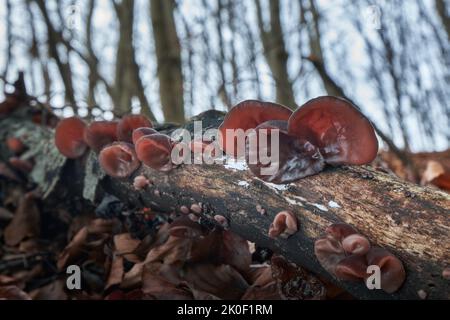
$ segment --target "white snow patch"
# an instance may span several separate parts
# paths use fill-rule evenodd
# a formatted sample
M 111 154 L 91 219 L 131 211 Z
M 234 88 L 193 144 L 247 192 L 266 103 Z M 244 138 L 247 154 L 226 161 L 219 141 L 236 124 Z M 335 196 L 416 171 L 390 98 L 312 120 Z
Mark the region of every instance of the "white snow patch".
M 334 201 L 329 201 L 328 204 L 329 207 L 332 208 L 341 208 L 341 206 L 337 203 Z
M 233 159 L 227 159 L 226 163 L 224 165 L 225 168 L 228 169 L 240 171 L 244 171 L 248 169 L 248 167 L 245 161 L 237 161 Z
M 284 191 L 288 189 L 289 188 L 289 184 L 276 184 L 268 182 L 261 180 L 263 183 L 269 187 L 274 190 L 280 191 Z
M 295 200 L 288 197 L 285 197 L 285 199 L 288 203 L 292 205 L 303 206 L 303 203 Z
M 239 180 L 238 185 L 244 187 L 249 187 L 250 184 L 246 181 L 240 181 Z
M 326 212 L 327 210 L 328 212 L 328 208 L 325 206 L 320 204 L 314 203 L 312 203 L 312 205 L 321 210 Z
M 303 202 L 307 202 L 308 201 L 304 198 L 300 196 L 293 195 L 291 196 Z

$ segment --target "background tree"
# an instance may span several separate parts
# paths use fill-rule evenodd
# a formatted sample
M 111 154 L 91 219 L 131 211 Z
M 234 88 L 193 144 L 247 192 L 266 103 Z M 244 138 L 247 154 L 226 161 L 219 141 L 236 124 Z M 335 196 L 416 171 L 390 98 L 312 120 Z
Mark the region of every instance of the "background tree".
M 0 69 L 3 85 L 14 81 L 18 70 L 24 70 L 28 87 L 33 95 L 62 115 L 78 114 L 95 118 L 110 118 L 132 112 L 141 112 L 159 121 L 183 122 L 187 118 L 207 109 L 227 110 L 240 101 L 253 98 L 276 101 L 293 108 L 316 96 L 326 94 L 345 96 L 355 102 L 376 126 L 381 137 L 388 147 L 413 151 L 449 148 L 450 88 L 448 84 L 450 77 L 449 6 L 446 0 L 407 2 L 396 0 L 321 2 L 314 0 L 285 1 L 281 0 L 188 0 L 153 1 L 135 0 L 70 0 L 54 1 L 32 0 L 8 1 L 0 3 L 1 28 Z

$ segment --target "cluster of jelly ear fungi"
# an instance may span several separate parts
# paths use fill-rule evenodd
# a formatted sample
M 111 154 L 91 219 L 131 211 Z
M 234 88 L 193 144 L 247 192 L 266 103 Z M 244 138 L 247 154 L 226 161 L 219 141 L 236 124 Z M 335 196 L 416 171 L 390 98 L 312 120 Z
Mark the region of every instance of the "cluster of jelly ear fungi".
M 274 103 L 251 100 L 243 101 L 229 111 L 219 129 L 219 143 L 222 149 L 228 156 L 239 158 L 245 155 L 249 168 L 253 174 L 265 181 L 276 183 L 286 183 L 321 172 L 326 165 L 360 165 L 370 163 L 376 156 L 378 149 L 378 142 L 373 128 L 369 120 L 350 102 L 344 99 L 330 96 L 323 96 L 311 100 L 300 107 L 294 112 L 284 106 Z M 263 154 L 273 154 L 270 141 L 275 129 L 279 135 L 279 146 L 278 169 L 274 172 L 262 174 L 262 169 L 271 165 L 271 163 L 262 164 L 258 155 Z M 246 130 L 251 129 L 247 136 L 244 153 L 239 148 L 237 136 L 233 131 L 238 129 Z M 257 148 L 249 148 L 249 142 L 256 141 Z M 260 143 L 259 139 L 266 136 L 268 143 Z M 258 159 L 252 162 L 248 159 Z
M 60 153 L 71 160 L 83 156 L 88 148 L 99 154 L 99 161 L 101 166 L 108 175 L 118 178 L 124 178 L 128 177 L 139 168 L 141 162 L 154 169 L 162 171 L 168 171 L 172 169 L 172 163 L 170 157 L 173 143 L 170 137 L 159 133 L 154 129 L 151 121 L 143 115 L 127 115 L 118 121 L 94 121 L 88 125 L 78 117 L 71 117 L 60 120 L 55 131 L 55 144 Z
M 372 247 L 368 239 L 359 233 L 350 225 L 343 223 L 337 223 L 327 227 L 325 236 L 315 241 L 314 250 L 316 257 L 323 268 L 338 279 L 346 281 L 357 281 L 366 280 L 371 274 L 366 273 L 369 265 L 377 265 L 380 269 L 380 281 L 381 289 L 388 293 L 394 293 L 400 288 L 406 277 L 406 273 L 402 263 L 398 258 L 385 249 L 380 247 Z
M 326 165 L 339 165 L 346 164 L 359 165 L 371 162 L 377 154 L 378 144 L 373 128 L 368 120 L 347 100 L 329 96 L 324 96 L 309 101 L 294 112 L 280 104 L 251 100 L 243 101 L 230 110 L 219 128 L 219 145 L 226 154 L 232 157 L 245 156 L 251 172 L 263 180 L 275 183 L 286 183 L 321 172 Z M 88 148 L 99 154 L 101 165 L 110 176 L 127 177 L 136 169 L 136 159 L 145 165 L 160 171 L 170 171 L 173 167 L 171 156 L 174 143 L 169 136 L 157 132 L 149 119 L 142 115 L 126 115 L 119 121 L 95 121 L 89 124 L 77 117 L 72 117 L 61 120 L 56 128 L 55 143 L 58 149 L 64 156 L 74 159 L 82 156 Z M 270 169 L 274 164 L 260 161 L 260 154 L 270 155 L 277 150 L 271 150 L 272 135 L 276 132 L 279 136 L 278 160 L 272 171 L 262 169 Z M 241 155 L 238 137 L 235 133 L 236 129 L 249 130 Z M 249 148 L 251 140 L 256 141 L 256 148 Z M 198 142 L 191 145 L 192 152 L 199 146 Z M 265 136 L 265 143 L 260 143 L 260 139 Z M 129 150 L 133 143 L 134 147 L 133 153 Z M 250 159 L 257 159 L 253 163 Z M 205 147 L 203 142 L 200 147 Z

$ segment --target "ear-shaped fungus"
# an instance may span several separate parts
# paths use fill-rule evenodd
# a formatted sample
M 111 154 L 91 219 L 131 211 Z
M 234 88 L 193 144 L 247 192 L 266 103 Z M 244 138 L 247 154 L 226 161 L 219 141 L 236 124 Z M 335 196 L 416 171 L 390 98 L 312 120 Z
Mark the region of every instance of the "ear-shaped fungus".
M 343 223 L 338 223 L 330 225 L 326 230 L 327 236 L 316 240 L 314 250 L 319 263 L 330 273 L 345 280 L 349 280 L 362 279 L 366 274 L 366 266 L 364 269 L 365 261 L 365 254 L 370 250 L 370 243 L 365 237 L 361 235 L 350 225 Z M 358 277 L 355 275 L 363 275 Z M 364 274 L 361 273 L 363 269 Z
M 287 238 L 292 235 L 298 231 L 298 222 L 296 216 L 292 212 L 288 211 L 282 211 L 277 214 L 274 219 L 269 229 L 269 237 L 274 238 L 279 236 L 283 238 Z
M 314 248 L 314 253 L 320 264 L 327 272 L 334 275 L 337 264 L 344 259 L 346 255 L 339 241 L 332 236 L 328 236 L 319 239 L 315 241 Z
M 119 122 L 117 128 L 117 136 L 119 140 L 131 143 L 132 141 L 132 135 L 134 130 L 143 127 L 152 128 L 152 123 L 146 116 L 142 115 L 125 115 Z
M 360 281 L 368 278 L 367 267 L 371 265 L 375 265 L 379 266 L 381 273 L 381 289 L 389 293 L 393 293 L 399 289 L 404 281 L 406 276 L 405 270 L 401 261 L 385 249 L 378 247 L 371 247 L 368 240 L 349 225 L 342 223 L 330 225 L 326 230 L 327 235 L 317 240 L 314 247 L 315 254 L 321 265 L 330 273 L 343 280 Z
M 388 293 L 392 293 L 396 291 L 400 288 L 404 281 L 406 277 L 406 273 L 402 263 L 399 259 L 386 250 L 379 247 L 375 247 L 370 250 L 367 254 L 367 265 L 377 265 L 380 267 L 381 275 L 381 287 L 384 291 Z
M 234 130 L 241 129 L 245 132 L 246 130 L 255 128 L 262 123 L 271 120 L 288 120 L 292 113 L 290 109 L 278 104 L 253 100 L 246 100 L 233 107 L 226 115 L 223 122 L 219 127 L 219 142 L 222 150 L 227 154 L 235 157 L 240 156 L 244 156 L 244 150 L 238 150 L 237 139 Z
M 128 177 L 135 171 L 139 168 L 140 164 L 139 160 L 137 158 L 133 145 L 123 142 L 117 142 L 102 149 L 99 155 L 99 160 L 100 164 L 103 169 L 109 176 L 117 178 L 124 178 Z
M 265 181 L 276 183 L 287 183 L 322 171 L 325 165 L 322 157 L 318 149 L 308 141 L 296 138 L 287 134 L 287 121 L 283 120 L 271 120 L 263 123 L 257 126 L 253 132 L 249 132 L 246 143 L 246 158 L 248 166 L 252 173 L 261 179 Z M 278 134 L 278 144 L 276 140 L 276 134 Z M 265 161 L 261 157 L 266 157 Z M 276 153 L 278 151 L 278 158 Z
M 359 234 L 353 234 L 346 237 L 342 240 L 342 246 L 345 252 L 350 253 L 356 255 L 362 255 L 366 254 L 369 250 L 370 248 L 370 244 L 367 238 Z
M 144 136 L 150 135 L 155 133 L 159 133 L 155 129 L 147 127 L 141 127 L 136 129 L 135 129 L 132 134 L 132 140 L 133 144 L 136 144 L 139 139 Z
M 97 153 L 101 151 L 103 147 L 117 141 L 117 131 L 118 121 L 95 121 L 90 124 L 85 130 L 84 139 L 88 146 Z
M 288 130 L 289 134 L 308 141 L 319 148 L 321 153 L 324 158 L 326 163 L 334 165 L 347 164 L 360 165 L 370 163 L 376 156 L 378 149 L 378 142 L 373 128 L 369 120 L 351 103 L 345 99 L 328 96 L 323 96 L 309 101 L 294 112 L 290 118 L 288 124 Z
M 86 127 L 84 121 L 77 117 L 69 117 L 61 120 L 58 124 L 55 131 L 55 144 L 60 153 L 66 157 L 72 159 L 77 158 L 81 156 L 86 152 L 87 146 L 84 140 L 84 134 Z
M 173 166 L 171 159 L 171 154 L 173 146 L 173 143 L 170 137 L 166 135 L 157 133 L 158 134 L 154 134 L 142 137 L 137 141 L 135 146 L 138 159 L 148 166 L 156 170 L 163 171 L 170 171 Z
M 326 228 L 326 233 L 337 240 L 341 242 L 343 239 L 353 234 L 357 234 L 357 230 L 352 227 L 351 225 L 344 223 L 336 223 L 331 225 Z
M 351 255 L 344 258 L 340 261 L 336 265 L 334 273 L 335 273 L 336 277 L 342 280 L 353 281 L 358 281 L 365 278 L 367 275 L 367 265 L 365 257 L 360 255 Z
M 16 155 L 20 155 L 25 149 L 26 148 L 22 141 L 19 138 L 15 137 L 10 137 L 6 139 L 6 144 L 8 148 L 8 149 Z

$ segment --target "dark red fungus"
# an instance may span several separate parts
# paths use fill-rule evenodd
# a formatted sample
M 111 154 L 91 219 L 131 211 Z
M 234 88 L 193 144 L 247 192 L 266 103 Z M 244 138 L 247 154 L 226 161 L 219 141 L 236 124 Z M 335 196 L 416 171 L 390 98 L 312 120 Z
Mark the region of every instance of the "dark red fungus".
M 117 178 L 124 178 L 128 177 L 135 171 L 139 168 L 140 164 L 139 160 L 137 158 L 133 145 L 125 142 L 116 142 L 102 149 L 99 155 L 99 160 L 100 164 L 103 169 L 109 176 Z
M 344 99 L 330 96 L 324 96 L 310 100 L 295 111 L 289 119 L 288 124 L 288 130 L 289 134 L 308 141 L 319 148 L 321 153 L 324 158 L 326 163 L 334 165 L 345 164 L 349 164 L 360 165 L 370 163 L 376 156 L 378 149 L 378 142 L 373 128 L 369 120 L 350 102 Z
M 336 265 L 334 273 L 335 273 L 336 277 L 342 280 L 353 281 L 359 281 L 367 276 L 367 265 L 366 261 L 365 256 L 357 255 L 351 255 L 344 258 L 340 261 Z
M 342 280 L 346 280 L 359 281 L 367 279 L 371 274 L 367 272 L 368 266 L 375 265 L 380 268 L 381 276 L 381 289 L 389 293 L 393 293 L 399 289 L 405 280 L 406 274 L 405 270 L 401 261 L 385 249 L 378 247 L 371 247 L 367 238 L 360 234 L 351 226 L 343 223 L 339 223 L 332 225 L 326 229 L 327 235 L 317 240 L 314 247 L 315 254 L 321 265 L 330 273 Z
M 219 143 L 222 150 L 228 155 L 236 157 L 243 157 L 245 153 L 244 146 L 238 145 L 238 140 L 235 134 L 234 130 L 241 129 L 245 132 L 246 130 L 255 128 L 262 123 L 271 120 L 288 120 L 292 113 L 290 109 L 278 104 L 269 102 L 264 102 L 253 100 L 246 100 L 236 105 L 228 112 L 219 128 Z
M 158 134 L 154 134 L 142 137 L 137 141 L 135 146 L 138 159 L 144 163 L 147 166 L 160 171 L 170 171 L 173 166 L 171 159 L 171 155 L 173 143 L 170 137 L 166 135 L 157 133 Z
M 281 211 L 275 216 L 273 221 L 269 229 L 269 237 L 272 238 L 280 237 L 285 239 L 292 235 L 298 231 L 298 222 L 296 216 L 292 212 L 288 211 Z
M 133 141 L 132 138 L 133 130 L 143 127 L 152 128 L 152 123 L 146 116 L 142 115 L 125 115 L 119 122 L 117 128 L 117 134 L 118 140 L 127 142 L 131 143 Z
M 118 121 L 95 121 L 90 124 L 85 130 L 84 139 L 88 146 L 97 153 L 101 151 L 103 147 L 117 141 L 117 131 Z
M 366 238 L 358 233 L 356 229 L 349 225 L 344 223 L 335 223 L 326 228 L 326 236 L 316 240 L 314 248 L 316 256 L 320 263 L 329 273 L 333 274 L 339 278 L 347 280 L 354 280 L 355 275 L 361 275 L 365 260 L 365 254 L 370 250 L 370 243 Z M 356 278 L 361 279 L 366 275 L 366 268 L 364 268 L 364 275 Z
M 345 252 L 356 255 L 364 255 L 369 251 L 370 247 L 370 243 L 367 238 L 360 234 L 353 234 L 346 237 L 342 240 L 342 246 Z
M 72 159 L 77 158 L 81 156 L 86 152 L 87 146 L 84 140 L 84 135 L 86 127 L 85 122 L 81 119 L 77 117 L 71 117 L 60 120 L 55 130 L 55 144 L 60 153 L 66 157 Z
M 135 129 L 132 134 L 132 140 L 133 144 L 136 144 L 139 139 L 144 136 L 149 135 L 159 132 L 155 130 L 155 129 L 147 127 L 141 127 L 136 129 Z
M 388 293 L 392 293 L 396 291 L 400 288 L 404 281 L 406 277 L 406 273 L 402 263 L 400 260 L 384 248 L 374 247 L 368 252 L 366 257 L 368 265 L 375 265 L 379 266 L 381 273 L 381 289 Z
M 339 241 L 331 236 L 326 236 L 315 241 L 314 248 L 314 252 L 316 257 L 323 268 L 330 274 L 335 275 L 335 270 L 338 263 L 344 259 L 346 255 Z
M 9 150 L 16 155 L 20 155 L 25 149 L 25 145 L 23 144 L 22 140 L 16 137 L 10 137 L 6 139 L 6 144 Z
M 325 165 L 324 161 L 318 149 L 308 141 L 296 138 L 287 134 L 287 121 L 281 120 L 271 120 L 263 123 L 257 126 L 253 132 L 249 132 L 246 143 L 246 161 L 251 172 L 262 180 L 275 183 L 287 183 L 322 171 Z M 276 137 L 278 133 L 278 144 Z

